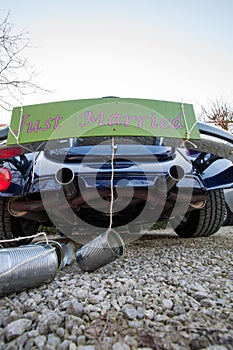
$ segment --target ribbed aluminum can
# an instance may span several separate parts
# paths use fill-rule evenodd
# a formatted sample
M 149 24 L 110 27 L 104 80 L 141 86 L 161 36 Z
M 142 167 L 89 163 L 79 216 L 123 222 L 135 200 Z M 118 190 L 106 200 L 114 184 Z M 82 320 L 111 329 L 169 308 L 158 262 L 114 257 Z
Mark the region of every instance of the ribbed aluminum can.
M 40 286 L 41 284 L 50 282 L 55 276 L 58 269 L 58 257 L 55 248 L 47 244 L 48 245 L 27 245 L 11 248 L 0 248 L 0 296 L 4 296 L 27 289 L 34 288 Z
M 124 255 L 125 251 L 125 247 L 124 242 L 119 234 L 115 231 L 111 230 L 103 233 L 77 249 L 76 254 L 76 259 L 77 263 L 82 270 L 87 272 L 91 272 L 111 262 Z
M 66 265 L 70 265 L 71 264 L 73 260 L 75 255 L 74 252 L 74 244 L 71 242 L 65 243 L 52 240 L 50 240 L 49 239 L 48 244 L 56 249 L 57 256 L 58 258 L 58 270 L 63 269 Z M 38 242 L 35 244 L 44 246 L 47 245 L 47 242 Z

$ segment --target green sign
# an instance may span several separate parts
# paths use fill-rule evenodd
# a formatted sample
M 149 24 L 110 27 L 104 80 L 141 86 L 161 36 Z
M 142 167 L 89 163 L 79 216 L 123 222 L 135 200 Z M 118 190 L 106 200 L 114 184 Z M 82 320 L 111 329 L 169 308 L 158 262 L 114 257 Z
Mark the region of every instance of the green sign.
M 113 98 L 102 98 L 98 99 L 89 99 L 65 101 L 33 105 L 29 106 L 17 107 L 13 109 L 10 126 L 10 130 L 7 142 L 8 145 L 21 144 L 73 137 L 108 136 L 146 136 L 199 139 L 200 137 L 195 115 L 192 105 L 173 102 L 143 99 Z

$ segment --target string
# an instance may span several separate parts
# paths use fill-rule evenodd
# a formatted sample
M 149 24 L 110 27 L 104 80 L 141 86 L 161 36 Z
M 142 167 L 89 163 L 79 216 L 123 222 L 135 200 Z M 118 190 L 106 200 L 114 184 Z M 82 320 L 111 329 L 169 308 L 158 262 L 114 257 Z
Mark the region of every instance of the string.
M 110 198 L 111 196 L 110 204 L 110 211 L 109 209 L 110 219 L 109 226 L 107 232 L 110 232 L 112 228 L 113 220 L 113 212 L 114 194 L 114 153 L 115 149 L 114 136 L 112 136 L 111 143 L 111 151 L 112 149 L 111 158 L 111 172 L 110 189 Z
M 35 235 L 23 237 L 19 237 L 5 240 L 0 240 L 0 243 L 6 243 L 10 242 L 23 240 L 28 239 L 35 238 L 42 235 L 45 237 L 46 244 L 48 245 L 49 243 L 48 238 L 45 232 L 41 232 L 36 234 Z
M 187 120 L 184 109 L 184 105 L 182 101 L 181 103 L 181 106 L 182 114 L 184 118 L 184 120 L 186 131 L 186 135 L 188 141 L 190 137 L 190 134 L 188 126 Z
M 197 124 L 197 119 L 195 122 L 192 126 L 191 129 L 189 129 L 186 116 L 184 108 L 184 106 L 183 102 L 181 102 L 181 106 L 182 114 L 184 118 L 184 120 L 186 131 L 186 139 L 184 140 L 182 140 L 182 146 L 184 147 L 186 143 L 187 143 L 191 144 L 194 148 L 198 148 L 197 147 L 194 143 L 190 141 L 190 135 L 193 129 Z

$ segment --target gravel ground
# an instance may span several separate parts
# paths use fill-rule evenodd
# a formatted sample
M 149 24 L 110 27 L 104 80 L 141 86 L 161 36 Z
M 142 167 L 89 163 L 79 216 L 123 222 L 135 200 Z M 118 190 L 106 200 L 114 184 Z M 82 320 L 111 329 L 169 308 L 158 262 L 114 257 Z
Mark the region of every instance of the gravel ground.
M 220 350 L 233 349 L 233 227 L 224 227 L 217 234 L 209 238 L 189 239 L 179 239 L 173 233 L 160 232 L 143 238 L 128 245 L 125 257 L 117 260 L 92 273 L 83 273 L 75 262 L 59 271 L 52 282 L 35 289 L 18 293 L 0 299 L 0 349 L 16 349 L 101 350 L 110 349 L 114 350 L 149 349 L 168 350 L 197 349 Z

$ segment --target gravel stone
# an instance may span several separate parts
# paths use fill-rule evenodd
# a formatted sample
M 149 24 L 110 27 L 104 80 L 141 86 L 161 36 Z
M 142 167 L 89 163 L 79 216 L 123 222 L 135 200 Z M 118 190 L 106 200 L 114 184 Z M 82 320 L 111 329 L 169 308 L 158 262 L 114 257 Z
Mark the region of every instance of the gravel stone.
M 137 308 L 137 318 L 139 319 L 143 319 L 144 316 L 146 311 L 145 307 L 140 306 L 138 307 Z
M 92 311 L 94 312 L 90 312 L 89 317 L 91 321 L 93 321 L 100 318 L 100 313 L 98 312 Z
M 48 335 L 47 346 L 49 345 L 52 346 L 57 347 L 60 342 L 60 338 L 53 334 L 50 334 Z
M 49 313 L 46 313 L 39 317 L 39 326 L 38 324 L 39 333 L 43 335 L 43 334 L 45 335 L 54 330 L 59 326 L 61 325 L 63 319 L 58 313 L 54 311 L 50 311 Z
M 63 342 L 58 345 L 57 349 L 60 350 L 69 350 L 71 342 L 72 341 L 66 340 L 63 341 Z
M 22 318 L 18 320 L 12 322 L 7 325 L 5 331 L 7 340 L 9 341 L 21 335 L 26 331 L 29 330 L 30 327 L 32 323 L 32 321 L 28 319 Z
M 194 293 L 194 298 L 199 301 L 208 297 L 208 293 L 204 291 L 198 291 Z
M 46 336 L 42 335 L 38 335 L 40 336 L 36 336 L 34 339 L 34 342 L 36 346 L 40 349 L 43 348 L 44 344 L 45 346 L 46 340 Z
M 207 298 L 203 299 L 202 298 L 201 302 L 200 302 L 203 307 L 213 307 L 215 304 L 214 300 Z
M 83 301 L 87 298 L 88 294 L 88 291 L 84 289 L 80 288 L 76 289 L 76 296 L 77 300 Z
M 138 313 L 135 307 L 131 306 L 127 306 L 123 308 L 123 314 L 130 320 L 132 320 L 136 318 Z
M 128 323 L 130 328 L 137 328 L 135 329 L 139 328 L 142 328 L 143 326 L 143 321 L 139 321 L 135 320 L 137 321 L 129 321 L 129 323 Z
M 138 345 L 138 343 L 136 339 L 135 338 L 135 337 L 128 335 L 127 334 L 124 338 L 124 342 L 131 346 L 137 347 Z
M 28 340 L 24 346 L 24 349 L 27 350 L 31 350 L 33 347 L 34 343 L 34 339 L 30 338 L 32 339 L 28 339 Z
M 72 300 L 68 305 L 67 310 L 68 314 L 70 314 L 76 316 L 81 316 L 83 312 L 83 307 L 82 303 L 81 303 L 76 300 Z
M 83 319 L 79 317 L 71 315 L 69 315 L 66 317 L 65 324 L 65 329 L 69 332 L 71 332 L 74 327 L 78 327 L 84 323 Z
M 92 294 L 88 296 L 88 302 L 92 304 L 98 304 L 103 301 L 103 296 L 99 295 L 94 295 Z
M 86 341 L 86 337 L 83 335 L 79 335 L 81 336 L 78 336 L 77 340 L 77 344 L 80 345 L 84 345 Z
M 171 299 L 163 299 L 162 302 L 163 307 L 166 309 L 167 309 L 171 310 L 173 306 L 173 303 Z
M 154 318 L 154 311 L 155 310 L 149 309 L 145 311 L 145 317 L 149 319 L 149 320 L 153 320 Z
M 118 342 L 114 344 L 112 348 L 112 350 L 130 350 L 130 346 L 127 344 L 123 342 Z

